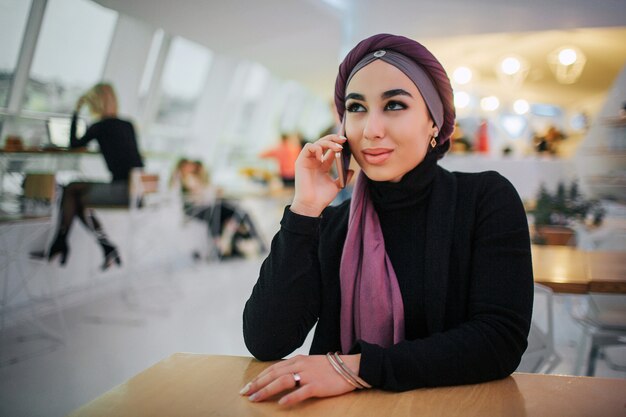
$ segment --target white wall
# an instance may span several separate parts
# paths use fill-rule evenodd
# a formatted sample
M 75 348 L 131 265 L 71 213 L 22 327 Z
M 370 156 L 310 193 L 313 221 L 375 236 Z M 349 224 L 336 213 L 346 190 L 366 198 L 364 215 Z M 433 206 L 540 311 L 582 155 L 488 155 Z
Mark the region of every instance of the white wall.
M 438 164 L 450 171 L 469 172 L 480 172 L 490 170 L 496 171 L 505 177 L 513 184 L 521 198 L 526 201 L 536 199 L 541 184 L 545 184 L 550 190 L 555 190 L 559 181 L 569 182 L 576 179 L 576 167 L 571 159 L 537 155 L 524 157 L 511 157 L 507 158 L 482 155 L 478 154 L 466 155 L 456 155 L 452 154 L 444 157 Z
M 616 79 L 610 91 L 607 95 L 605 103 L 593 122 L 586 136 L 580 145 L 576 154 L 576 164 L 581 180 L 582 189 L 597 198 L 612 197 L 622 201 L 626 200 L 626 118 L 618 122 L 619 111 L 626 100 L 626 66 L 624 66 L 620 74 Z
M 138 92 L 146 61 L 150 48 L 154 29 L 141 22 L 124 15 L 120 14 L 117 22 L 103 74 L 103 80 L 111 82 L 115 87 L 118 97 L 120 114 L 139 121 L 140 113 Z

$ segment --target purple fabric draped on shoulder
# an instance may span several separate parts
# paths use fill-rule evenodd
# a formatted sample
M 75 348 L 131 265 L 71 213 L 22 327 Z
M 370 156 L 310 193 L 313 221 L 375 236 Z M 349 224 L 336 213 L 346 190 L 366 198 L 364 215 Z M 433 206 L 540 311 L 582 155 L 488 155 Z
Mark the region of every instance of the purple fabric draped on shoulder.
M 361 340 L 387 348 L 404 340 L 404 307 L 396 275 L 387 253 L 378 215 L 370 198 L 365 174 L 362 170 L 357 179 L 351 202 L 347 233 L 341 260 L 340 271 L 341 304 L 340 319 L 341 344 L 343 353 L 347 355 L 356 341 Z M 441 100 L 437 113 L 437 121 L 441 118 L 441 103 L 443 107 L 443 120 L 434 150 L 439 158 L 443 156 L 449 147 L 449 139 L 454 127 L 455 114 L 452 89 L 447 74 L 437 59 L 422 45 L 408 38 L 385 34 L 379 34 L 363 40 L 348 54 L 340 66 L 335 89 L 335 101 L 340 120 L 344 117 L 346 83 L 355 66 L 369 53 L 381 50 L 394 51 L 407 57 L 420 66 L 431 80 Z M 430 100 L 434 91 L 428 90 Z
M 424 69 L 433 81 L 442 101 L 444 109 L 444 122 L 437 139 L 439 146 L 449 147 L 449 139 L 454 129 L 455 113 L 453 93 L 450 81 L 444 68 L 434 55 L 425 47 L 416 41 L 402 36 L 387 34 L 377 34 L 361 41 L 351 50 L 340 65 L 335 87 L 335 101 L 340 121 L 345 110 L 345 95 L 346 83 L 353 68 L 366 54 L 379 50 L 392 50 L 402 54 L 412 59 Z
M 354 188 L 350 206 L 348 230 L 341 259 L 340 272 L 341 303 L 340 322 L 342 351 L 346 355 L 356 340 L 362 340 L 385 347 L 389 347 L 404 340 L 404 307 L 397 277 L 385 249 L 385 245 L 377 213 L 368 194 L 367 179 L 362 171 L 358 175 Z

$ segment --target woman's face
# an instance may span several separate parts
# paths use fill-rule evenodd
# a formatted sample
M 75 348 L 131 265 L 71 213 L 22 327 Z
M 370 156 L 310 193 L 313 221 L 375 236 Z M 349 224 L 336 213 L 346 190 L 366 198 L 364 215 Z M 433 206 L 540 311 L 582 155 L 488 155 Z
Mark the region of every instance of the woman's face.
M 397 182 L 424 159 L 431 139 L 435 132 L 432 121 L 425 103 L 417 87 L 401 70 L 381 60 L 376 60 L 358 71 L 351 80 L 346 89 L 346 136 L 355 159 L 368 177 L 375 181 L 386 181 Z
M 194 174 L 195 166 L 192 162 L 186 161 L 180 166 L 180 171 L 183 176 Z

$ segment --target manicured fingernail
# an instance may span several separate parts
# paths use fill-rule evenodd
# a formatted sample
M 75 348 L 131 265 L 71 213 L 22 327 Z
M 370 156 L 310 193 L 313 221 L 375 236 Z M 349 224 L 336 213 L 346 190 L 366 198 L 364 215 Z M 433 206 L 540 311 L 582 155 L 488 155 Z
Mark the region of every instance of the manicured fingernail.
M 337 143 L 335 143 L 335 146 L 340 149 L 343 149 L 343 146 Z
M 340 136 L 341 139 L 346 140 L 347 140 L 347 137 L 345 136 Z
M 259 396 L 259 393 L 257 392 L 247 398 L 251 401 L 256 401 Z
M 287 403 L 287 399 L 285 395 L 284 397 L 281 398 L 278 402 L 279 405 L 283 405 Z
M 240 391 L 240 395 L 244 395 L 249 391 L 251 387 L 251 383 L 247 383 Z

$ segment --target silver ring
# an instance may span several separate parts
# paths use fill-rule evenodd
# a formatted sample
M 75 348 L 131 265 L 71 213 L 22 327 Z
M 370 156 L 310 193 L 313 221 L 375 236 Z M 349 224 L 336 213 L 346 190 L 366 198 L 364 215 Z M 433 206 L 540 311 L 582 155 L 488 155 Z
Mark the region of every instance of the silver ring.
M 297 388 L 300 387 L 301 383 L 301 378 L 299 374 L 297 373 L 292 373 L 293 378 L 295 383 L 295 387 Z

